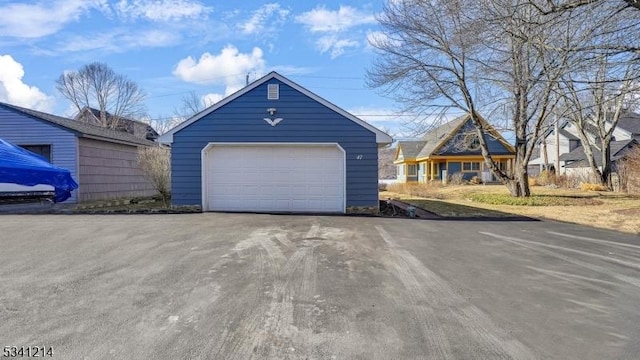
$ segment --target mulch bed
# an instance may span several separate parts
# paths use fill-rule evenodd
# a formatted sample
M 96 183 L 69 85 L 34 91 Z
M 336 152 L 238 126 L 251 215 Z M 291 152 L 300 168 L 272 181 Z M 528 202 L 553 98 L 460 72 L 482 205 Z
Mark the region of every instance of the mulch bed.
M 380 216 L 385 217 L 408 217 L 408 213 L 403 209 L 385 200 L 380 200 Z

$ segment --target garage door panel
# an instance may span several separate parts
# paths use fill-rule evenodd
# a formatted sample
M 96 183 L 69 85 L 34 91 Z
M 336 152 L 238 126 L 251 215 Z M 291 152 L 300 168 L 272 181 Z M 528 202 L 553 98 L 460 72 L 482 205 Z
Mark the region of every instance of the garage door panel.
M 344 212 L 344 153 L 334 145 L 323 146 L 274 144 L 264 145 L 237 145 L 215 144 L 205 154 L 203 172 L 205 172 L 205 210 L 234 211 L 303 211 Z

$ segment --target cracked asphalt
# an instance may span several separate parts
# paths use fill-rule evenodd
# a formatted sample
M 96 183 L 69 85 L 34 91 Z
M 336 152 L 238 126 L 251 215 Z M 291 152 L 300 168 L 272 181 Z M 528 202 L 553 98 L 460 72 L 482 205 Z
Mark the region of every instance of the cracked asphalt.
M 0 216 L 0 352 L 4 346 L 51 346 L 57 359 L 639 359 L 640 355 L 640 237 L 556 222 L 410 220 L 381 218 L 203 213 L 184 215 L 62 215 Z

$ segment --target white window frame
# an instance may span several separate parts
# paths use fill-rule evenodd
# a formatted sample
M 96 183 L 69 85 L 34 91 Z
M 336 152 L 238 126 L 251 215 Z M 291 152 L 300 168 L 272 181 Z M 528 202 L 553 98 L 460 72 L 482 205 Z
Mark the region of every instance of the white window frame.
M 401 165 L 397 165 L 397 174 L 401 176 L 404 176 L 405 174 L 404 167 L 406 166 L 403 164 L 399 164 Z
M 417 164 L 407 164 L 407 175 L 410 176 L 417 176 Z M 412 166 L 414 171 L 412 173 L 411 170 Z

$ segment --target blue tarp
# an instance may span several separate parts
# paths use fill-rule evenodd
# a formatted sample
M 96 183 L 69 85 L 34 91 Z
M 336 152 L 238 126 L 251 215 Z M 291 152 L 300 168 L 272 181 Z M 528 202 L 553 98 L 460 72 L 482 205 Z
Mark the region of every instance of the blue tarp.
M 71 196 L 71 191 L 77 189 L 78 185 L 71 176 L 70 171 L 50 164 L 45 158 L 5 141 L 0 138 L 0 183 L 13 183 L 28 186 L 34 186 L 40 184 L 49 185 L 55 187 L 55 202 L 61 202 L 67 199 Z

